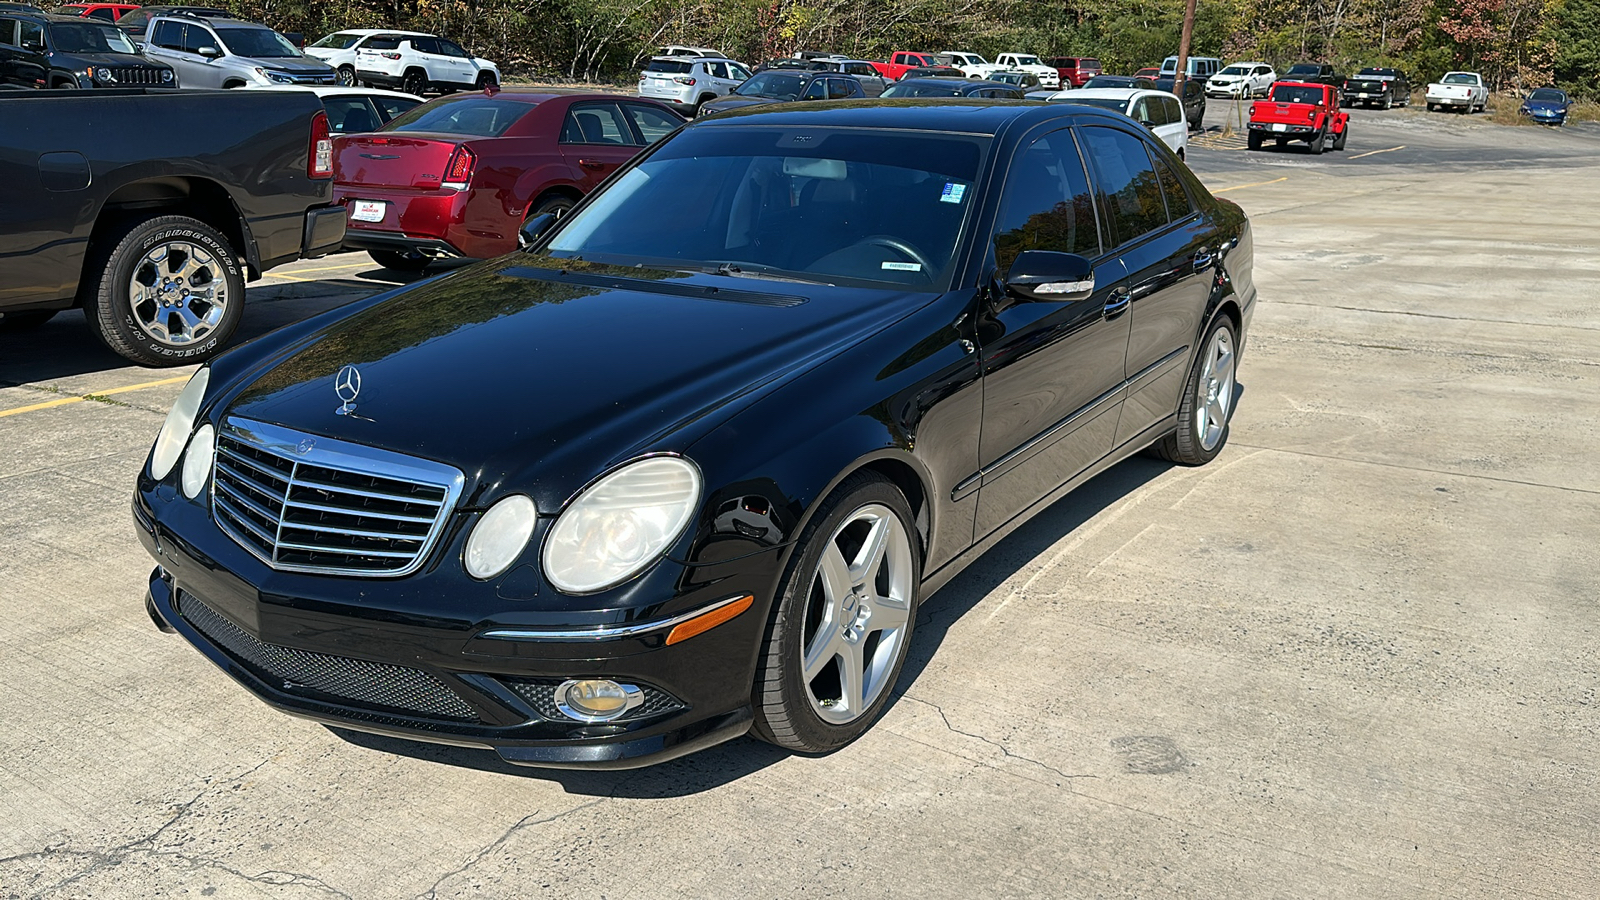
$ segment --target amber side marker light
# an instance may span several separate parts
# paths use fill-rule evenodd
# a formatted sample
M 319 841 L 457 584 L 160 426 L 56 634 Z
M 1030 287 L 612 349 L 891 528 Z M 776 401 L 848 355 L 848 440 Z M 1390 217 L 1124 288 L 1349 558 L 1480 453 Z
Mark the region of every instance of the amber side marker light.
M 733 602 L 675 626 L 668 634 L 665 643 L 669 646 L 701 634 L 740 615 L 753 604 L 753 597 L 748 595 Z

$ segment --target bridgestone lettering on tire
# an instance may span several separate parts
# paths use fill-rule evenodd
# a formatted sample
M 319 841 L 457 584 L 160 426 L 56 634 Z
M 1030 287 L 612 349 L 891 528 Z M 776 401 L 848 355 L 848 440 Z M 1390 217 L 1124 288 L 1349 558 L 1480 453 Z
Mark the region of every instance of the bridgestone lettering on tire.
M 842 747 L 864 733 L 886 706 L 905 660 L 916 616 L 922 552 L 908 504 L 895 485 L 876 473 L 864 472 L 849 477 L 822 504 L 798 542 L 768 623 L 754 690 L 755 734 L 772 743 L 798 752 L 823 753 Z
M 86 265 L 80 295 L 83 299 L 86 317 L 97 336 L 112 351 L 146 366 L 172 366 L 196 363 L 212 358 L 230 340 L 242 317 L 245 286 L 238 254 L 219 231 L 204 223 L 184 216 L 165 216 L 126 225 L 96 241 Z

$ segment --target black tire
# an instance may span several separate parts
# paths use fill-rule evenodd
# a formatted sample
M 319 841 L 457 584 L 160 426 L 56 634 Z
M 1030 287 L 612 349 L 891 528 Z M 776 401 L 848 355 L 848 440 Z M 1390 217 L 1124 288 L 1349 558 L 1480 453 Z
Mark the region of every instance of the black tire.
M 350 66 L 340 66 L 337 71 L 337 84 L 348 87 L 356 85 L 356 77 L 354 69 Z
M 429 85 L 425 74 L 416 70 L 411 70 L 404 74 L 400 88 L 402 92 L 422 97 Z
M 478 76 L 475 83 L 477 90 L 483 90 L 492 85 L 497 85 L 498 82 L 492 72 L 481 72 Z
M 524 222 L 545 214 L 553 214 L 558 219 L 563 218 L 578 202 L 567 196 L 558 194 L 549 196 L 536 205 L 531 206 L 525 218 Z M 519 248 L 526 247 L 527 244 L 519 228 L 518 241 Z
M 216 355 L 233 335 L 242 316 L 245 297 L 244 275 L 239 257 L 224 235 L 208 224 L 183 216 L 163 216 L 127 225 L 94 243 L 80 288 L 86 318 L 98 338 L 115 353 L 145 366 L 160 367 L 198 363 Z M 163 245 L 194 244 L 210 256 L 205 282 L 190 282 L 190 286 L 219 285 L 222 303 L 189 305 L 189 311 L 219 309 L 218 321 L 186 341 L 164 340 L 143 329 L 135 318 L 144 314 L 159 315 L 152 302 L 149 310 L 136 310 L 130 286 L 138 270 L 147 264 L 145 257 Z M 171 327 L 172 318 L 169 314 L 166 327 Z
M 1262 136 L 1253 132 L 1247 135 L 1247 143 L 1249 151 L 1260 151 L 1263 141 Z
M 1207 355 L 1212 349 L 1218 332 L 1226 329 L 1228 345 L 1236 367 L 1238 342 L 1234 325 L 1226 315 L 1219 315 L 1199 345 L 1202 349 L 1194 358 L 1178 407 L 1178 422 L 1176 430 L 1150 448 L 1161 458 L 1179 465 L 1192 466 L 1204 465 L 1214 459 L 1227 444 L 1233 410 L 1233 396 L 1228 397 L 1227 420 L 1213 446 L 1207 449 L 1196 430 L 1196 408 Z M 1232 394 L 1235 368 L 1230 370 L 1228 389 Z
M 754 734 L 767 742 L 801 753 L 827 753 L 849 744 L 867 730 L 887 705 L 901 672 L 913 634 L 917 610 L 916 586 L 920 584 L 922 551 L 909 505 L 899 490 L 883 476 L 873 472 L 861 472 L 849 477 L 827 498 L 801 536 L 769 618 L 753 692 Z M 829 724 L 816 712 L 801 673 L 809 603 L 815 590 L 820 592 L 818 566 L 832 536 L 859 512 L 873 505 L 889 508 L 909 537 L 911 590 L 905 627 L 893 646 L 896 656 L 875 699 L 847 724 Z M 883 631 L 864 633 L 859 639 L 863 644 L 883 635 Z
M 1348 134 L 1348 124 L 1345 129 L 1338 134 L 1331 148 L 1336 151 L 1343 151 L 1345 147 Z
M 1317 132 L 1319 133 L 1308 142 L 1311 153 L 1321 155 L 1327 148 L 1327 137 L 1326 130 Z
M 245 87 L 245 83 L 241 81 L 229 81 L 223 85 L 223 89 L 237 89 Z
M 425 269 L 432 260 L 427 256 L 415 251 L 369 250 L 369 255 L 379 266 L 401 272 L 419 272 Z
M 1384 110 L 1389 110 L 1393 107 L 1394 103 L 1393 95 L 1386 93 L 1383 97 L 1381 107 Z
M 74 81 L 68 80 L 62 80 L 53 85 L 54 88 L 60 90 L 75 90 L 80 89 L 79 84 Z
M 58 313 L 54 310 L 31 310 L 25 311 L 11 312 L 0 314 L 0 332 L 13 332 L 33 329 L 46 323 Z

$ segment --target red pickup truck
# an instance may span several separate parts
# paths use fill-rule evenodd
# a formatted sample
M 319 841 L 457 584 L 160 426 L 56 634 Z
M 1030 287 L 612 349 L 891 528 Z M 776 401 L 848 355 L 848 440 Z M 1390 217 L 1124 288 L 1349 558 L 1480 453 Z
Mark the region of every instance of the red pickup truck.
M 1344 149 L 1348 133 L 1349 113 L 1340 111 L 1338 94 L 1334 87 L 1324 84 L 1280 81 L 1272 85 L 1267 99 L 1252 104 L 1249 110 L 1248 143 L 1250 151 L 1259 150 L 1266 139 L 1272 138 L 1281 149 L 1289 140 L 1305 141 L 1313 153 Z
M 918 68 L 940 66 L 941 62 L 935 58 L 935 54 L 917 52 L 895 51 L 888 62 L 873 61 L 872 64 L 885 79 L 891 81 L 900 80 L 908 71 Z

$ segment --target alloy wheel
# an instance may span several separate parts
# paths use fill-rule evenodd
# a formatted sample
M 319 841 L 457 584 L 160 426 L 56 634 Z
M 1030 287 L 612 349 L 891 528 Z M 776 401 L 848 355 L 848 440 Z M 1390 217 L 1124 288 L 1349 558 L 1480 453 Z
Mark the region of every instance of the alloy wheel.
M 1195 404 L 1195 432 L 1203 449 L 1209 451 L 1218 445 L 1227 427 L 1235 388 L 1235 357 L 1231 330 L 1221 327 L 1215 333 L 1203 356 Z
M 188 242 L 168 242 L 152 247 L 134 267 L 129 286 L 130 303 L 135 323 L 148 336 L 169 346 L 181 347 L 204 339 L 215 330 L 225 315 L 229 299 L 227 286 L 221 272 L 221 262 L 202 246 Z
M 873 502 L 850 514 L 828 540 L 811 583 L 801 637 L 801 678 L 813 710 L 827 724 L 844 725 L 860 717 L 888 689 L 909 635 L 913 572 L 911 540 L 899 517 L 886 506 Z

